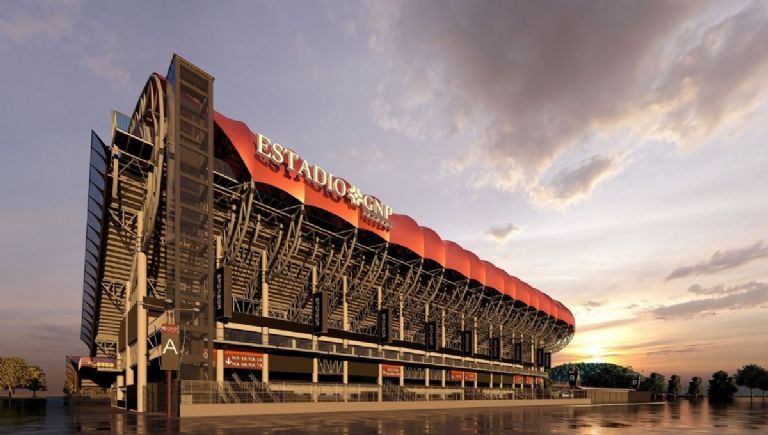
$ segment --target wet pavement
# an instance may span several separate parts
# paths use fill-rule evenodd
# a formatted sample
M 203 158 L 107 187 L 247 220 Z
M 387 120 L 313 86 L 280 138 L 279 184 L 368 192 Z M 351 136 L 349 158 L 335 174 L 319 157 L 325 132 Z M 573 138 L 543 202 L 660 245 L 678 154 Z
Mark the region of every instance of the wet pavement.
M 690 402 L 684 399 L 674 403 L 631 405 L 578 406 L 558 407 L 498 408 L 463 410 L 322 414 L 170 420 L 158 415 L 141 415 L 115 410 L 104 404 L 68 405 L 61 399 L 50 399 L 37 406 L 9 406 L 7 401 L 0 402 L 0 433 L 59 434 L 94 432 L 109 433 L 136 433 L 235 434 L 303 434 L 322 433 L 352 435 L 361 434 L 492 434 L 514 433 L 529 434 L 549 433 L 606 434 L 618 433 L 691 434 L 768 433 L 768 405 L 757 399 L 752 403 L 747 399 L 738 399 L 734 403 L 723 405 L 710 404 L 706 401 Z

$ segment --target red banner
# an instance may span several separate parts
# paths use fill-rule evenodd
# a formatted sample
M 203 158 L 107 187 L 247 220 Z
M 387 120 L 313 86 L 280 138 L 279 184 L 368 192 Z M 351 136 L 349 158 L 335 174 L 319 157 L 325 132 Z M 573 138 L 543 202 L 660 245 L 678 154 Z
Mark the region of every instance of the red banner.
M 463 371 L 451 370 L 450 373 L 450 381 L 456 382 L 457 381 L 461 382 L 460 381 L 464 380 L 464 373 Z
M 465 382 L 475 382 L 477 379 L 477 373 L 473 372 L 464 372 L 464 378 Z
M 514 383 L 520 385 L 524 384 L 523 383 L 523 376 L 519 375 L 515 375 L 514 378 Z
M 382 374 L 383 377 L 392 378 L 400 378 L 402 367 L 398 365 L 381 364 Z
M 262 369 L 263 365 L 263 354 L 252 352 L 228 350 L 224 350 L 224 368 L 251 369 Z
M 544 378 L 537 377 L 536 380 L 536 385 L 539 386 L 543 387 L 544 385 Z
M 533 385 L 534 379 L 534 377 L 528 376 L 526 376 L 525 379 L 525 384 L 528 385 Z

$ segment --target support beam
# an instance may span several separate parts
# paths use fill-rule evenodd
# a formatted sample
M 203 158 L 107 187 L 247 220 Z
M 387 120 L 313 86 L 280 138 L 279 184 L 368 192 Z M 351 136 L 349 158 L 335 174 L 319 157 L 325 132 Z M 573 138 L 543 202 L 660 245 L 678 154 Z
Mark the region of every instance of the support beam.
M 147 381 L 147 313 L 143 303 L 144 299 L 147 295 L 147 259 L 146 254 L 142 251 L 143 213 L 139 213 L 137 220 L 137 242 L 136 247 L 137 253 L 136 272 L 137 330 L 137 349 L 136 392 L 137 402 L 136 407 L 138 412 L 145 412 L 145 392 Z

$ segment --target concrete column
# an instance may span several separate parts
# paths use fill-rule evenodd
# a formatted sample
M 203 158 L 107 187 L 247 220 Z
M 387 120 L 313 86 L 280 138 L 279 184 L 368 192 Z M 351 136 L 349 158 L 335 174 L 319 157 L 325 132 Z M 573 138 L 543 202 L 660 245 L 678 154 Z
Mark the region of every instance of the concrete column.
M 399 294 L 399 306 L 398 310 L 399 320 L 399 328 L 400 340 L 403 341 L 405 340 L 404 331 L 403 304 L 402 294 Z M 400 350 L 402 353 L 402 348 Z
M 406 366 L 402 365 L 401 366 L 399 381 L 399 384 L 402 388 L 404 385 L 404 379 L 405 367 Z
M 127 315 L 131 307 L 130 299 L 132 290 L 131 282 L 130 280 L 126 282 L 125 301 L 125 313 L 123 321 L 126 322 L 126 325 L 124 333 L 124 341 L 126 345 L 124 351 L 123 362 L 125 375 L 124 386 L 133 385 L 135 381 L 135 374 L 132 366 L 132 360 L 128 338 L 129 334 L 129 329 L 133 327 L 133 325 L 127 325 Z M 127 401 L 126 403 L 126 410 L 127 408 Z M 127 397 L 125 397 L 126 401 Z
M 224 354 L 222 349 L 215 349 L 216 373 L 216 382 L 224 382 Z M 224 340 L 224 324 L 221 322 L 216 322 L 216 340 Z
M 143 302 L 144 298 L 147 294 L 147 258 L 144 252 L 139 251 L 137 254 L 138 258 L 137 265 L 137 287 L 136 291 L 137 301 L 137 368 L 136 372 L 137 396 L 137 412 L 144 412 L 145 390 L 147 379 L 147 314 Z M 141 222 L 141 216 L 138 221 Z
M 380 362 L 378 365 L 377 386 L 378 384 L 378 401 L 381 402 L 383 401 L 383 379 L 382 366 Z M 377 294 L 377 312 L 382 309 L 382 289 L 380 286 L 376 288 Z M 380 354 L 382 350 L 382 345 L 378 343 L 377 348 Z
M 318 358 L 312 358 L 312 402 L 318 402 L 318 391 L 317 386 L 319 378 L 319 362 Z
M 382 390 L 383 382 L 382 365 L 378 363 L 378 373 L 377 377 L 378 393 L 377 401 L 381 402 L 383 401 L 383 397 Z
M 117 376 L 116 383 L 117 387 L 116 394 L 116 399 L 119 401 L 124 400 L 124 392 L 123 390 L 125 386 L 125 376 L 121 374 Z
M 473 317 L 472 338 L 472 351 L 473 355 L 477 354 L 477 317 Z
M 446 343 L 446 337 L 445 314 L 445 310 L 441 308 L 441 347 L 445 349 Z M 443 369 L 441 375 L 441 386 L 444 387 L 446 386 L 446 371 L 447 370 Z M 443 355 L 443 362 L 445 362 L 445 359 Z M 443 393 L 443 399 L 445 399 L 445 395 Z

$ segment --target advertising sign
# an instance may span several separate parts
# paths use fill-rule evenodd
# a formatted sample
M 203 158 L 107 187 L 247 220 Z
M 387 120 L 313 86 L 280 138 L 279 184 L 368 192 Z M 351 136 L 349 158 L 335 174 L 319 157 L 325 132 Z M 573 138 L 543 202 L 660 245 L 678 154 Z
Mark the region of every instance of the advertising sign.
M 450 370 L 450 381 L 455 382 L 459 382 L 463 380 L 464 380 L 464 372 L 462 371 L 454 370 Z
M 323 335 L 328 333 L 328 300 L 327 293 L 320 291 L 312 295 L 313 306 L 312 307 L 312 319 L 313 331 L 315 335 Z
M 465 382 L 475 382 L 477 379 L 477 373 L 475 372 L 464 372 L 464 378 Z
M 534 379 L 534 377 L 530 376 L 525 376 L 525 385 L 533 385 Z
M 224 368 L 246 369 L 259 370 L 263 368 L 263 354 L 254 352 L 229 350 L 224 350 Z
M 231 319 L 232 315 L 231 273 L 231 269 L 228 265 L 223 267 L 217 268 L 214 275 L 214 311 L 216 320 L 226 323 Z
M 514 344 L 513 363 L 516 364 L 522 364 L 522 343 L 517 342 Z
M 402 366 L 396 365 L 382 364 L 382 377 L 389 378 L 400 378 L 401 374 Z
M 392 340 L 391 335 L 391 317 L 389 308 L 385 308 L 378 311 L 377 322 L 379 343 L 384 344 L 391 343 Z
M 161 327 L 161 340 L 160 345 L 161 353 L 160 362 L 161 370 L 170 370 L 174 371 L 179 369 L 181 348 L 179 324 L 163 324 Z
M 514 378 L 514 383 L 517 385 L 522 385 L 523 383 L 523 376 L 521 375 L 515 375 Z
M 471 356 L 473 353 L 473 334 L 472 330 L 463 330 L 461 337 L 461 344 L 462 354 L 466 356 Z
M 427 351 L 435 351 L 438 349 L 437 338 L 437 321 L 427 321 L 425 327 L 425 343 Z

